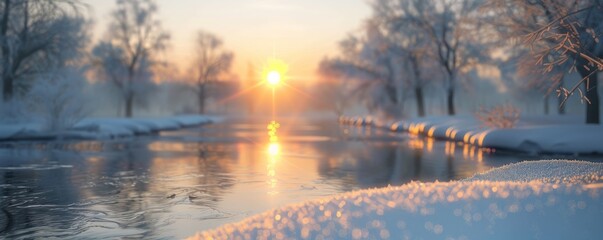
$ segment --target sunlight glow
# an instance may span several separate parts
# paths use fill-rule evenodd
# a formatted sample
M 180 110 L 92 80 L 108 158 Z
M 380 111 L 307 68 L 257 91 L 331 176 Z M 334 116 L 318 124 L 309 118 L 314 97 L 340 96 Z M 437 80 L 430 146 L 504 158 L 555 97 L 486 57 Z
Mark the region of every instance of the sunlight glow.
M 280 152 L 280 145 L 278 141 L 277 132 L 278 128 L 280 128 L 280 124 L 275 121 L 271 121 L 267 127 L 269 139 L 267 150 L 267 154 L 269 158 L 267 165 L 267 170 L 268 182 L 271 190 L 267 193 L 270 195 L 275 195 L 279 193 L 276 190 L 276 188 L 278 181 L 276 177 L 276 166 Z
M 267 61 L 263 68 L 262 75 L 266 82 L 273 87 L 279 84 L 287 79 L 288 65 L 284 61 L 277 59 L 272 58 Z
M 281 76 L 279 72 L 275 71 L 272 71 L 268 74 L 267 79 L 268 83 L 272 85 L 277 85 L 281 80 Z
M 280 151 L 280 147 L 279 143 L 275 143 L 270 143 L 268 147 L 268 154 L 273 157 L 278 155 Z

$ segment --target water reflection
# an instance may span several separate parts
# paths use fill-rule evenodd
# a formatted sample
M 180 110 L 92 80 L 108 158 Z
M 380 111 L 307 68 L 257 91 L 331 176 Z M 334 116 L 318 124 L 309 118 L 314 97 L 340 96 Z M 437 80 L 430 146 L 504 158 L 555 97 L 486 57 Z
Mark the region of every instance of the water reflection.
M 342 191 L 378 186 L 398 185 L 414 181 L 432 181 L 436 180 L 445 181 L 465 178 L 471 176 L 477 172 L 485 171 L 493 166 L 499 166 L 520 160 L 519 156 L 502 156 L 494 155 L 489 149 L 481 149 L 465 145 L 460 145 L 454 142 L 438 141 L 433 138 L 423 137 L 413 134 L 407 135 L 405 140 L 401 141 L 393 137 L 388 140 L 382 136 L 390 134 L 364 128 L 352 128 L 344 127 L 343 131 L 345 138 L 352 138 L 361 139 L 361 141 L 346 143 L 334 143 L 330 145 L 320 144 L 315 147 L 324 155 L 330 157 L 322 161 L 318 170 L 321 175 L 327 179 L 339 182 Z M 371 134 L 375 134 L 379 136 L 378 141 L 369 141 Z M 484 161 L 484 158 L 490 159 L 490 162 Z M 374 131 L 369 135 L 368 131 Z
M 0 238 L 142 238 L 147 239 L 182 238 L 200 231 L 243 219 L 250 215 L 288 204 L 357 189 L 403 184 L 412 181 L 444 181 L 464 178 L 492 167 L 523 160 L 522 156 L 502 155 L 452 142 L 443 142 L 411 135 L 402 135 L 376 129 L 339 126 L 332 122 L 322 122 L 284 119 L 266 126 L 266 121 L 235 121 L 137 139 L 99 142 L 68 142 L 29 146 L 13 149 L 0 149 Z
M 281 146 L 278 141 L 278 137 L 277 132 L 281 125 L 275 121 L 273 121 L 267 127 L 268 131 L 269 141 L 267 149 L 267 153 L 269 160 L 267 164 L 267 174 L 269 179 L 268 183 L 270 186 L 270 190 L 267 194 L 273 195 L 277 194 L 276 187 L 278 181 L 276 177 L 276 164 L 277 164 Z

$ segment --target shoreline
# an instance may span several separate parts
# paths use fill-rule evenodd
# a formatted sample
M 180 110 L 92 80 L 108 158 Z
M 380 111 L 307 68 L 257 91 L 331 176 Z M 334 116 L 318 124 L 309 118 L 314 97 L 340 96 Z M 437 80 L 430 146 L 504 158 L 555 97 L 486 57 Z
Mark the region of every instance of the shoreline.
M 177 130 L 181 129 L 194 127 L 221 121 L 220 117 L 196 115 L 179 116 L 150 118 L 88 118 L 79 122 L 73 127 L 69 129 L 55 132 L 42 130 L 41 125 L 33 123 L 17 124 L 6 124 L 0 125 L 0 143 L 25 142 L 49 142 L 61 140 L 97 140 L 118 139 L 139 136 L 151 135 L 163 131 Z
M 386 122 L 377 120 L 371 117 L 342 117 L 338 120 L 341 124 L 357 126 L 370 126 L 385 129 L 394 132 L 404 132 L 414 135 L 471 145 L 479 148 L 533 155 L 545 155 L 549 154 L 571 156 L 603 156 L 603 144 L 600 140 L 603 135 L 603 126 L 597 125 L 578 124 L 570 122 L 551 123 L 541 124 L 545 121 L 541 119 L 520 122 L 516 128 L 502 129 L 483 127 L 479 121 L 472 117 L 449 117 L 435 117 Z

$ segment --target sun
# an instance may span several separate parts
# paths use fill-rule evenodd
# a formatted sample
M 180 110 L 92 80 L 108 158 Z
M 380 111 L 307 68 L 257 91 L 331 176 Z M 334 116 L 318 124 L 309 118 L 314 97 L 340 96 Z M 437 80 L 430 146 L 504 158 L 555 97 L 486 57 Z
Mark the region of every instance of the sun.
M 270 71 L 267 76 L 267 82 L 271 85 L 276 85 L 280 83 L 281 79 L 281 75 L 278 71 L 272 70 L 274 71 Z
M 274 58 L 270 58 L 264 65 L 262 73 L 262 77 L 266 82 L 268 84 L 274 87 L 282 83 L 287 80 L 288 65 L 284 61 Z

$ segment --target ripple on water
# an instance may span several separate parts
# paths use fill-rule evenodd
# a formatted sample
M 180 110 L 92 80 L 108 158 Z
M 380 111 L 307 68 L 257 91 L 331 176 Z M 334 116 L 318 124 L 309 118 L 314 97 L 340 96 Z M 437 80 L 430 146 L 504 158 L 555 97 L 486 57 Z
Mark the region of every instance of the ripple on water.
M 68 168 L 73 168 L 73 165 L 56 165 L 36 164 L 28 164 L 24 165 L 11 167 L 0 167 L 0 170 L 11 170 L 15 171 L 22 170 L 32 170 L 37 171 L 52 170 Z

